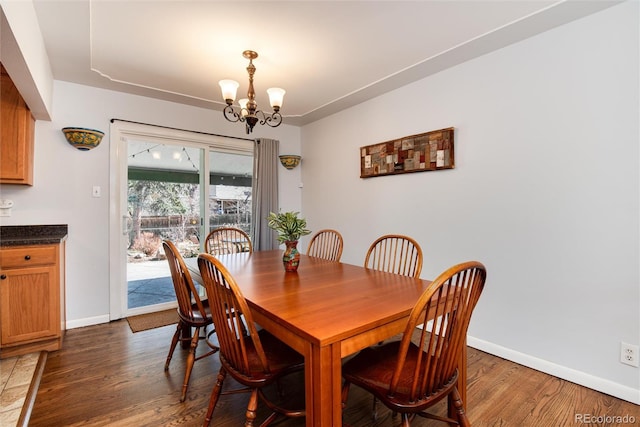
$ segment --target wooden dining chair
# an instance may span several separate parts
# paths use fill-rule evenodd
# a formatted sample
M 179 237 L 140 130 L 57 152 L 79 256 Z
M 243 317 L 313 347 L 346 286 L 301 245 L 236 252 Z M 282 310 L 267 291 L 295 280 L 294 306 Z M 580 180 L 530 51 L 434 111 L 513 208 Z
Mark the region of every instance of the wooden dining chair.
M 337 262 L 340 260 L 343 250 L 343 239 L 341 235 L 338 231 L 330 229 L 323 229 L 314 234 L 312 237 L 307 250 L 307 255 Z
M 209 309 L 207 301 L 203 301 L 199 298 L 197 290 L 189 272 L 179 251 L 171 241 L 163 240 L 163 246 L 169 266 L 178 304 L 177 310 L 179 319 L 176 330 L 173 336 L 168 355 L 163 370 L 168 371 L 173 354 L 178 342 L 185 344 L 189 343 L 189 349 L 180 401 L 185 400 L 192 369 L 195 362 L 216 352 L 219 349 L 212 347 L 207 353 L 196 356 L 196 350 L 200 338 L 204 338 L 214 333 L 213 322 Z M 204 332 L 202 337 L 199 332 L 202 328 Z M 208 327 L 212 328 L 207 332 Z
M 457 385 L 459 373 L 458 363 L 466 345 L 466 334 L 473 310 L 484 287 L 486 276 L 486 269 L 480 262 L 471 261 L 451 267 L 438 276 L 422 294 L 413 308 L 401 339 L 370 347 L 363 350 L 343 365 L 342 372 L 345 380 L 342 392 L 342 405 L 346 406 L 350 385 L 354 384 L 371 393 L 393 411 L 401 414 L 403 427 L 408 427 L 416 415 L 449 423 L 453 425 L 470 426 Z M 446 397 L 448 404 L 448 417 L 437 416 L 425 411 Z
M 366 268 L 388 272 L 418 278 L 422 270 L 423 258 L 422 250 L 419 244 L 411 237 L 400 235 L 384 235 L 375 240 L 370 246 L 366 255 L 364 266 Z
M 211 254 L 199 254 L 198 265 L 211 306 L 211 311 L 216 329 L 219 348 L 220 369 L 212 391 L 204 423 L 207 427 L 211 421 L 215 407 L 221 394 L 234 394 L 240 392 L 251 392 L 246 412 L 246 426 L 254 425 L 259 398 L 263 401 L 272 412 L 260 426 L 268 426 L 280 415 L 288 417 L 298 417 L 305 416 L 305 411 L 287 409 L 275 404 L 264 395 L 263 388 L 278 381 L 284 376 L 304 368 L 303 356 L 263 329 L 257 330 L 247 303 L 234 279 L 223 265 Z M 229 390 L 222 392 L 223 382 L 228 374 L 245 388 L 238 390 Z
M 210 231 L 205 240 L 205 252 L 214 255 L 219 255 L 243 252 L 253 252 L 253 247 L 249 236 L 244 230 L 233 227 L 220 227 Z

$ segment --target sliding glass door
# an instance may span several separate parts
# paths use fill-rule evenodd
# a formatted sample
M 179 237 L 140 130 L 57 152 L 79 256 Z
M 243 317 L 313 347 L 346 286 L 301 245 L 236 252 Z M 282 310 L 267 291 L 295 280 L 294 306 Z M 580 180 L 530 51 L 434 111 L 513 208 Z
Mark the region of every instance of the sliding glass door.
M 162 246 L 162 240 L 167 239 L 174 243 L 184 258 L 195 257 L 203 250 L 204 240 L 210 229 L 220 226 L 234 226 L 249 230 L 251 221 L 251 191 L 253 166 L 252 141 L 234 139 L 125 122 L 112 125 L 112 141 L 116 137 L 117 147 L 112 147 L 112 162 L 119 171 L 112 183 L 112 203 L 119 213 L 112 215 L 111 280 L 110 319 L 156 311 L 177 306 L 169 269 Z

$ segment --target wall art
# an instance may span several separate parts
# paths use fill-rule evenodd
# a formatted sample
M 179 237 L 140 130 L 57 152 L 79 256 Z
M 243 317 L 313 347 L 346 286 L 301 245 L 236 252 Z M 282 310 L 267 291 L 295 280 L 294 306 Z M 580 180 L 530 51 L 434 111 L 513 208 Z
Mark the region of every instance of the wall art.
M 360 148 L 361 166 L 361 178 L 365 178 L 416 172 L 433 171 L 445 169 L 453 169 L 455 165 L 454 152 L 454 128 L 452 127 L 410 136 L 366 146 Z

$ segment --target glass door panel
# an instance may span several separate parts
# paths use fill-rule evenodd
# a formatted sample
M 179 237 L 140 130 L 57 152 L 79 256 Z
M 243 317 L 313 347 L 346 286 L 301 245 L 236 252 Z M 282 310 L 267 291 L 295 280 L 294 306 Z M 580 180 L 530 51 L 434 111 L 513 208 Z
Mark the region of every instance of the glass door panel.
M 250 234 L 251 220 L 251 205 L 253 162 L 253 157 L 251 153 L 233 153 L 211 150 L 209 154 L 209 162 L 211 170 L 209 192 L 209 230 L 221 227 L 234 227 L 239 228 Z
M 160 143 L 129 139 L 128 143 L 127 178 L 127 212 L 129 217 L 127 249 L 127 312 L 138 311 L 145 307 L 154 306 L 158 308 L 175 306 L 175 293 L 168 264 L 164 256 L 162 245 L 162 239 L 172 240 L 184 258 L 197 256 L 200 251 L 200 245 L 202 230 L 201 195 L 201 160 L 204 149 L 168 143 Z

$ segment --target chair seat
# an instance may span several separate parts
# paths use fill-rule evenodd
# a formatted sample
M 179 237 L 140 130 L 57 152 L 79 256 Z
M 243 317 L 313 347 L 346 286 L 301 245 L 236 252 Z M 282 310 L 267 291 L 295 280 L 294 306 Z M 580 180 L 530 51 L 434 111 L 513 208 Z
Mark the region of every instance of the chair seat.
M 234 378 L 244 385 L 253 387 L 258 386 L 268 385 L 281 376 L 304 368 L 304 357 L 271 334 L 263 329 L 258 332 L 259 337 L 265 354 L 269 362 L 270 373 L 265 373 L 257 352 L 254 346 L 253 341 L 250 337 L 243 337 L 247 351 L 247 356 L 251 372 L 247 375 L 239 374 Z M 226 370 L 237 372 L 226 360 L 222 351 L 220 354 L 220 360 Z
M 418 412 L 430 406 L 436 401 L 444 397 L 456 383 L 458 375 L 457 370 L 453 376 L 446 382 L 445 387 L 428 396 L 423 396 L 417 400 L 411 399 L 411 388 L 415 378 L 415 368 L 421 352 L 423 357 L 429 357 L 416 344 L 410 343 L 396 392 L 392 397 L 388 393 L 390 384 L 397 362 L 401 341 L 392 341 L 381 345 L 370 347 L 363 350 L 343 365 L 342 371 L 345 378 L 352 383 L 368 390 L 378 398 L 391 406 L 396 406 L 406 408 L 412 408 L 411 412 Z
M 213 323 L 211 316 L 210 308 L 207 300 L 202 300 L 202 305 L 204 306 L 206 313 L 206 317 L 203 317 L 198 308 L 196 303 L 192 304 L 193 309 L 191 315 L 183 314 L 179 308 L 177 310 L 179 318 L 184 322 L 192 324 L 193 327 L 197 326 L 201 327 L 203 326 L 207 326 Z

